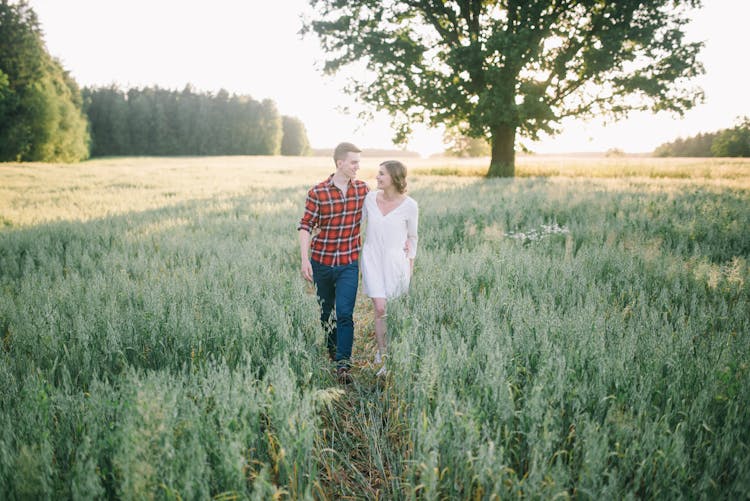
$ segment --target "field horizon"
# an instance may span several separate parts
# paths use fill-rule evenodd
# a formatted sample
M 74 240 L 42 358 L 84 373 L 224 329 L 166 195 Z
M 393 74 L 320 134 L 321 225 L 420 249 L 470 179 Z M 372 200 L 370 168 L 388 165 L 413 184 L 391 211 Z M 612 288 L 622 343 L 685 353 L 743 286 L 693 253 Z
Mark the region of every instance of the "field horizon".
M 334 172 L 332 159 L 324 157 L 234 156 L 214 157 L 115 157 L 95 159 L 70 164 L 0 162 L 0 228 L 28 224 L 33 221 L 86 217 L 88 210 L 110 213 L 126 211 L 127 205 L 119 204 L 132 193 L 148 193 L 148 207 L 157 207 L 183 200 L 187 197 L 237 194 L 251 186 L 276 187 L 309 185 Z M 531 177 L 552 178 L 587 178 L 670 179 L 690 183 L 696 182 L 742 189 L 750 188 L 750 159 L 718 158 L 676 158 L 658 159 L 646 157 L 574 157 L 553 155 L 535 156 L 518 156 L 515 180 Z M 448 179 L 466 183 L 466 178 L 483 179 L 489 164 L 487 158 L 466 158 L 403 158 L 412 180 L 433 179 L 441 183 Z M 358 177 L 373 186 L 378 164 L 392 157 L 369 157 L 364 155 Z M 53 198 L 46 198 L 52 188 L 59 191 Z M 38 182 L 51 182 L 44 190 Z M 26 210 L 25 203 L 33 204 L 34 210 Z M 51 206 L 52 201 L 63 204 L 59 207 Z

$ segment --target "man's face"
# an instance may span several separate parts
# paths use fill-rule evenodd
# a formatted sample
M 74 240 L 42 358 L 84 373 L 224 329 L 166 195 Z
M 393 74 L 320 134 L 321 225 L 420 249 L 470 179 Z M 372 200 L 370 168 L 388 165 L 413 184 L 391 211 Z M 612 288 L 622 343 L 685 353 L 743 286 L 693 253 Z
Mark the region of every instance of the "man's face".
M 355 179 L 360 163 L 360 153 L 351 152 L 347 152 L 346 156 L 342 159 L 337 161 L 337 171 L 345 176 L 350 179 Z

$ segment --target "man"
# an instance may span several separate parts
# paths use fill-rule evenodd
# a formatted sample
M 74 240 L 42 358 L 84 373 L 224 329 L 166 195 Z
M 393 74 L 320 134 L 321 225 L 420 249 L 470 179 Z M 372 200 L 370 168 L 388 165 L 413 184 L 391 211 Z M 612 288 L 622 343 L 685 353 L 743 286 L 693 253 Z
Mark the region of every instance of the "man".
M 321 321 L 327 334 L 327 346 L 331 360 L 335 361 L 337 376 L 340 382 L 347 384 L 352 381 L 349 373 L 354 329 L 353 314 L 359 278 L 360 226 L 364 201 L 369 189 L 366 183 L 355 178 L 359 167 L 361 150 L 351 143 L 341 143 L 334 150 L 334 161 L 337 169 L 332 175 L 309 190 L 305 204 L 305 210 L 298 226 L 301 257 L 301 271 L 304 278 L 314 283 L 321 308 Z M 335 323 L 330 321 L 335 307 Z

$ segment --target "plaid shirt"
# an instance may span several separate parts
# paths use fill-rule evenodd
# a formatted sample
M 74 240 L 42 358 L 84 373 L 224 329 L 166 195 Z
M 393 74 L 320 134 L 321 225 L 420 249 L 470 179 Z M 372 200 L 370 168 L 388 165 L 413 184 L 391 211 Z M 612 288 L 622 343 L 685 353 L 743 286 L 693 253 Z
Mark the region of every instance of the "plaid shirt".
M 334 266 L 350 264 L 359 258 L 360 246 L 360 225 L 365 197 L 369 190 L 368 184 L 358 180 L 352 180 L 348 185 L 346 196 L 333 184 L 333 175 L 309 190 L 305 204 L 305 211 L 298 226 L 298 230 L 304 229 L 312 234 L 311 259 L 328 266 Z M 316 229 L 321 229 L 317 235 L 312 232 Z

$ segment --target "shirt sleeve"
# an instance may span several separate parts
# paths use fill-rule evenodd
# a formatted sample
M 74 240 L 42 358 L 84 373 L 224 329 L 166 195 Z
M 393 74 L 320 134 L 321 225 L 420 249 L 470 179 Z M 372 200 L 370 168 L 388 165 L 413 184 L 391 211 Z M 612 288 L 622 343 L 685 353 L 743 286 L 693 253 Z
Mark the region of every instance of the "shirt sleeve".
M 412 259 L 416 258 L 418 239 L 418 206 L 415 202 L 411 208 L 409 216 L 407 220 L 407 239 L 409 242 L 409 258 Z
M 310 233 L 318 226 L 320 213 L 319 208 L 319 202 L 314 191 L 310 190 L 308 193 L 305 203 L 305 210 L 297 228 L 297 230 L 305 230 Z

